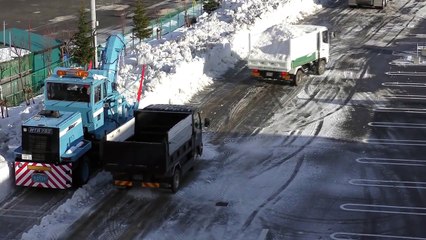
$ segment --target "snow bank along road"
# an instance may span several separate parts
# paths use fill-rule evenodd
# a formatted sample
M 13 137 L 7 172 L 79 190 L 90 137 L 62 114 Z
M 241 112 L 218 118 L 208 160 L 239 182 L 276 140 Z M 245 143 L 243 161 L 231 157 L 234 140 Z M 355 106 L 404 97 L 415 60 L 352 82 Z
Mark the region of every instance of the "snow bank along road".
M 196 170 L 184 183 L 182 190 L 175 195 L 170 195 L 168 191 L 112 190 L 89 212 L 57 238 L 108 239 L 257 239 L 261 234 L 269 239 L 426 239 L 426 206 L 425 202 L 426 166 L 425 152 L 426 138 L 423 78 L 416 76 L 388 76 L 386 72 L 402 71 L 406 72 L 425 71 L 421 66 L 407 67 L 389 65 L 397 56 L 392 53 L 408 50 L 417 41 L 426 28 L 426 21 L 419 10 L 426 6 L 423 1 L 394 1 L 384 10 L 347 8 L 344 1 L 327 7 L 304 21 L 304 23 L 325 25 L 338 34 L 332 43 L 332 59 L 324 76 L 307 78 L 305 84 L 296 88 L 288 85 L 256 81 L 250 78 L 243 61 L 207 89 L 193 98 L 192 104 L 199 105 L 212 120 L 207 146 L 210 152 L 200 160 Z M 1 236 L 12 237 L 6 233 L 15 227 L 9 222 L 30 224 L 38 221 L 26 219 L 21 222 L 2 213 L 0 228 Z M 51 210 L 41 209 L 42 214 L 48 214 Z M 66 199 L 67 195 L 55 197 Z

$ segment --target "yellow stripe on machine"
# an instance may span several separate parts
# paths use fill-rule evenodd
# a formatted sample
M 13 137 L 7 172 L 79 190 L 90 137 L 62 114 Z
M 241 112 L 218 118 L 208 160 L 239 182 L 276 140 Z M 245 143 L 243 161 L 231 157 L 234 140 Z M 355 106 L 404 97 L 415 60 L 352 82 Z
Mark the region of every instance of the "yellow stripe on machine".
M 160 183 L 155 183 L 143 182 L 142 185 L 142 187 L 153 188 L 158 188 L 160 187 Z
M 114 183 L 114 185 L 118 186 L 122 186 L 129 187 L 133 186 L 133 182 L 129 181 L 127 181 L 115 180 Z
M 51 171 L 51 167 L 41 166 L 35 166 L 31 165 L 26 167 L 30 170 L 39 171 Z

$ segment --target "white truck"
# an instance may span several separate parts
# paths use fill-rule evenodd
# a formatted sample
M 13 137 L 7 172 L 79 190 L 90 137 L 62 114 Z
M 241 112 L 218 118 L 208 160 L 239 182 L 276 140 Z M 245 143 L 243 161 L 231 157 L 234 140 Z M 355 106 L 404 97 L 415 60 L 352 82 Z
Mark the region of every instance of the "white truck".
M 308 25 L 275 25 L 262 32 L 254 47 L 250 51 L 247 60 L 247 66 L 251 71 L 251 75 L 257 78 L 264 79 L 290 81 L 294 86 L 300 84 L 306 74 L 314 73 L 320 75 L 324 73 L 326 65 L 329 59 L 329 46 L 330 38 L 328 29 L 324 26 Z
M 381 8 L 382 10 L 386 5 L 387 7 L 387 1 L 389 0 L 348 0 L 348 4 L 350 7 L 365 6 L 369 6 L 377 8 Z

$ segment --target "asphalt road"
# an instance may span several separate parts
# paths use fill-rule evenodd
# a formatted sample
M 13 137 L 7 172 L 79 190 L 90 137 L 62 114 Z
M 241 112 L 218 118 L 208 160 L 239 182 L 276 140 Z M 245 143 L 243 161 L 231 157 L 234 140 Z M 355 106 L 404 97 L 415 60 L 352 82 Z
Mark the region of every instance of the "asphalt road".
M 0 17 L 1 24 L 6 23 L 6 28 L 15 28 L 30 29 L 38 34 L 47 35 L 60 39 L 69 39 L 72 34 L 76 29 L 76 21 L 82 1 L 86 9 L 90 10 L 90 0 L 80 1 L 70 0 L 63 0 L 59 1 L 53 0 L 36 1 L 24 0 L 17 1 L 13 0 L 0 0 Z M 134 1 L 130 0 L 96 0 L 97 12 L 97 19 L 99 23 L 99 30 L 105 29 L 121 31 L 123 25 L 129 26 L 131 22 L 130 16 L 132 12 Z M 192 2 L 188 0 L 183 1 L 179 0 L 164 0 L 160 1 L 150 0 L 142 0 L 146 9 L 147 15 L 153 20 L 176 9 Z M 89 18 L 91 13 L 88 13 Z
M 424 102 L 425 89 L 422 77 L 416 77 L 414 72 L 425 72 L 424 66 L 402 67 L 388 65 L 391 61 L 399 57 L 393 54 L 415 48 L 415 43 L 421 41 L 420 35 L 426 27 L 426 21 L 421 21 L 415 28 L 412 23 L 419 9 L 415 1 L 409 1 L 400 8 L 390 7 L 382 11 L 371 9 L 356 9 L 348 10 L 341 7 L 327 10 L 306 21 L 310 23 L 328 25 L 340 34 L 332 49 L 338 49 L 334 56 L 341 55 L 331 67 L 332 71 L 347 71 L 353 70 L 363 73 L 355 79 L 350 95 L 350 100 L 342 106 L 350 113 L 341 130 L 343 135 L 349 133 L 349 139 L 318 138 L 314 141 L 322 144 L 322 148 L 304 152 L 299 175 L 311 173 L 309 178 L 295 179 L 280 197 L 281 201 L 266 208 L 258 217 L 262 222 L 265 229 L 269 229 L 269 239 L 425 239 L 426 231 L 423 227 L 426 221 L 425 188 L 425 149 L 426 137 Z M 398 76 L 385 74 L 389 71 L 394 72 L 403 71 L 412 72 L 411 76 Z M 356 36 L 350 36 L 348 29 L 355 29 L 360 26 L 364 29 Z M 339 78 L 335 85 L 339 87 L 349 79 Z

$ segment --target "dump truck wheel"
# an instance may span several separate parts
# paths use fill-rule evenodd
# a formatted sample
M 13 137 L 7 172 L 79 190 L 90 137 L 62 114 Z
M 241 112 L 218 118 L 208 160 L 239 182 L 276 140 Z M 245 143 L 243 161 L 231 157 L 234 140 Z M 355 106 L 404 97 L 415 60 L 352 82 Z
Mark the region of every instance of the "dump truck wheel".
M 181 172 L 179 168 L 176 168 L 174 172 L 173 176 L 171 180 L 171 190 L 174 194 L 175 193 L 178 191 L 180 184 L 181 176 Z
M 197 152 L 199 156 L 201 156 L 203 152 L 203 144 L 202 144 L 197 148 Z
M 318 75 L 322 75 L 325 71 L 325 66 L 326 64 L 324 60 L 320 60 L 318 63 L 317 69 L 317 73 Z
M 303 82 L 304 74 L 302 70 L 298 70 L 295 76 L 294 75 L 293 85 L 296 86 L 300 85 Z

